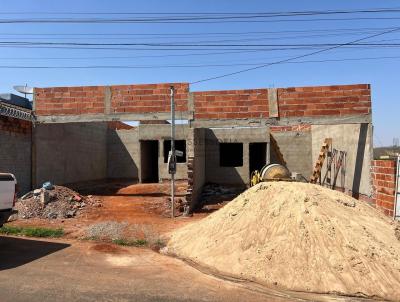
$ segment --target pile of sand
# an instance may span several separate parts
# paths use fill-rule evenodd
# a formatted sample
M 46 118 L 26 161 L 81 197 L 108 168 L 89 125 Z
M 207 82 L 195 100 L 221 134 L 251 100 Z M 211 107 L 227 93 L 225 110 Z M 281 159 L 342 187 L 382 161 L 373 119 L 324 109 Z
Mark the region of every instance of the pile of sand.
M 246 191 L 223 208 L 204 219 L 186 226 L 174 232 L 168 244 L 166 251 L 181 258 L 190 260 L 224 274 L 243 278 L 270 285 L 276 285 L 290 290 L 351 295 L 375 296 L 396 300 L 400 300 L 400 242 L 395 235 L 395 223 L 364 202 L 358 201 L 342 193 L 311 184 L 277 182 L 279 183 L 262 183 Z

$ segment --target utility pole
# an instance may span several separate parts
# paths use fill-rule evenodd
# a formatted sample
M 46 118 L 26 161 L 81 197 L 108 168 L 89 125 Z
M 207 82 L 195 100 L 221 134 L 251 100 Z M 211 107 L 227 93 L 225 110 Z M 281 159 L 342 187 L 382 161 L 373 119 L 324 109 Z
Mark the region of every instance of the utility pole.
M 171 217 L 174 218 L 175 216 L 174 202 L 175 194 L 175 190 L 174 181 L 175 183 L 174 175 L 176 171 L 176 165 L 175 144 L 175 112 L 174 95 L 175 91 L 174 90 L 174 86 L 170 86 L 171 108 L 171 147 L 169 163 L 169 172 L 171 175 Z

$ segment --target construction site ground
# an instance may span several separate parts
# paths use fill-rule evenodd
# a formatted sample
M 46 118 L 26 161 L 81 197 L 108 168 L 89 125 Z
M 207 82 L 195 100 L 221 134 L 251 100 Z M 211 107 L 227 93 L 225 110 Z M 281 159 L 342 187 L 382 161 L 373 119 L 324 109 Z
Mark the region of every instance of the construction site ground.
M 34 301 L 206 301 L 355 301 L 354 297 L 344 297 L 278 290 L 242 280 L 223 277 L 203 268 L 160 253 L 149 248 L 127 247 L 108 242 L 85 240 L 85 230 L 92 225 L 104 222 L 116 222 L 139 226 L 149 226 L 162 237 L 168 238 L 172 231 L 189 223 L 200 220 L 223 205 L 228 200 L 211 198 L 210 203 L 191 217 L 179 217 L 172 219 L 165 215 L 170 189 L 170 183 L 150 184 L 136 184 L 119 182 L 104 184 L 92 184 L 78 191 L 82 194 L 93 194 L 102 201 L 102 207 L 90 207 L 77 217 L 66 219 L 22 219 L 9 223 L 16 226 L 35 226 L 57 228 L 62 227 L 66 235 L 59 239 L 45 240 L 0 236 L 0 290 L 3 302 Z M 186 186 L 185 182 L 177 182 L 177 197 L 181 198 L 185 195 Z
M 64 229 L 66 238 L 81 238 L 86 237 L 84 233 L 86 228 L 91 225 L 102 222 L 109 221 L 124 223 L 131 225 L 145 225 L 150 226 L 156 232 L 162 236 L 181 226 L 193 221 L 200 219 L 206 216 L 208 212 L 204 211 L 196 213 L 191 217 L 183 218 L 181 215 L 174 219 L 169 218 L 168 200 L 170 196 L 170 182 L 161 183 L 141 184 L 123 181 L 116 181 L 107 183 L 91 183 L 82 185 L 77 191 L 82 194 L 88 195 L 92 195 L 102 201 L 102 207 L 92 207 L 87 209 L 81 214 L 73 218 L 63 219 L 21 219 L 11 222 L 10 225 L 23 226 L 31 226 L 56 228 L 61 227 Z M 181 181 L 176 181 L 176 193 L 177 199 L 185 197 L 186 187 L 187 182 Z

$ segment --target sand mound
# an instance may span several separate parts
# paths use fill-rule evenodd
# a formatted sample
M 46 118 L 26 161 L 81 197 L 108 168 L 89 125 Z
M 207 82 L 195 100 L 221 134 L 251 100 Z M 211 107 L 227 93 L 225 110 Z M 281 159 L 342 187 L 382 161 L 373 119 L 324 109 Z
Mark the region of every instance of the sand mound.
M 311 184 L 277 182 L 279 183 L 262 183 L 246 191 L 223 208 L 204 219 L 179 229 L 173 233 L 167 247 L 167 252 L 211 268 L 223 273 L 240 277 L 270 285 L 277 285 L 291 290 L 356 295 L 376 296 L 389 299 L 400 300 L 400 242 L 395 235 L 395 223 L 365 203 L 354 199 L 342 193 Z

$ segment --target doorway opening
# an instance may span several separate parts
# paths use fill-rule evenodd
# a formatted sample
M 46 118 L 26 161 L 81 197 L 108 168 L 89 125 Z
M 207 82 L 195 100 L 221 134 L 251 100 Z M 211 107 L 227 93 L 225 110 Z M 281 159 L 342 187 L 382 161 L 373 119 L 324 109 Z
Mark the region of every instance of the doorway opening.
M 266 157 L 267 143 L 250 143 L 249 146 L 249 163 L 250 175 L 255 170 L 256 170 L 260 171 L 262 167 L 266 164 Z
M 158 140 L 148 140 L 144 141 L 140 141 L 141 163 L 141 183 L 158 183 L 159 181 L 158 161 L 159 153 L 159 145 Z

